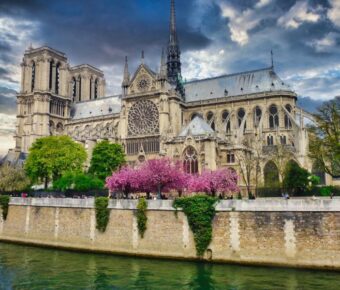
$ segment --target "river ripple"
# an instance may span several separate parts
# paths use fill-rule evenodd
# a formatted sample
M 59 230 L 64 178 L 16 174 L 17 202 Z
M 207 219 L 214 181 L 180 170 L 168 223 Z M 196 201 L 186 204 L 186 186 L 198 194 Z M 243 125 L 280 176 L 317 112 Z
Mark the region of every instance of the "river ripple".
M 211 264 L 200 263 L 142 259 L 104 255 L 88 254 L 38 248 L 0 243 L 0 289 L 27 289 L 31 290 L 40 289 L 69 289 L 73 290 L 82 289 L 200 289 L 205 290 L 214 289 L 247 290 L 251 289 L 260 290 L 272 289 L 276 290 L 285 289 L 294 290 L 301 289 L 340 290 L 340 273 L 327 271 L 314 271 L 274 268 Z

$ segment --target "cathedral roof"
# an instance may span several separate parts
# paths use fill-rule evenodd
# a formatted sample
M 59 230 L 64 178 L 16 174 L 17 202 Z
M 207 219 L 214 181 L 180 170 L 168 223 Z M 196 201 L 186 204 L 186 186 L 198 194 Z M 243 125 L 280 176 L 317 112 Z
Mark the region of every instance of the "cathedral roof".
M 286 84 L 277 76 L 272 67 L 264 69 L 233 74 L 200 80 L 191 81 L 184 84 L 186 98 L 186 102 L 192 102 L 204 100 L 213 99 L 231 96 L 238 96 L 263 92 L 280 91 L 288 91 L 293 92 L 289 85 Z
M 74 104 L 71 111 L 71 115 L 73 119 L 80 119 L 87 118 L 96 117 L 115 114 L 120 113 L 121 109 L 121 96 L 119 95 L 117 96 L 112 96 L 104 98 L 100 98 L 95 100 L 85 101 Z
M 214 132 L 210 125 L 201 117 L 200 116 L 196 116 L 181 132 L 179 135 L 179 137 L 185 137 L 189 135 L 196 136 L 204 135 L 213 134 Z

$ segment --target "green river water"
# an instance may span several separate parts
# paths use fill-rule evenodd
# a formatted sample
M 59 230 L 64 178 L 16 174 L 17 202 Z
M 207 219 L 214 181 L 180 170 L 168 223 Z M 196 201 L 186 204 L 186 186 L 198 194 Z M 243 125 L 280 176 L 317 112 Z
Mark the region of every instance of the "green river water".
M 107 255 L 79 253 L 22 246 L 0 243 L 0 289 L 84 289 L 202 289 L 206 290 L 213 289 L 231 289 L 235 290 L 242 289 L 319 289 L 325 290 L 340 289 L 340 273 L 328 271 L 314 271 L 277 268 L 255 267 L 187 262 L 145 259 Z

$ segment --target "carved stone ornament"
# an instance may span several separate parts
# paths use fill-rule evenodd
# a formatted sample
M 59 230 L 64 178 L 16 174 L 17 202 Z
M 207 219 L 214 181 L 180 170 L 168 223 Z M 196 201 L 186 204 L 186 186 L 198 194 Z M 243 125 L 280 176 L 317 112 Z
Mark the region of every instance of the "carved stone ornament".
M 156 105 L 152 101 L 148 100 L 140 100 L 133 105 L 129 111 L 128 116 L 128 131 L 129 135 L 143 135 L 154 134 L 159 133 L 159 113 Z
M 149 89 L 151 85 L 151 81 L 149 76 L 145 74 L 142 74 L 137 80 L 137 86 L 139 91 L 145 91 L 149 90 Z

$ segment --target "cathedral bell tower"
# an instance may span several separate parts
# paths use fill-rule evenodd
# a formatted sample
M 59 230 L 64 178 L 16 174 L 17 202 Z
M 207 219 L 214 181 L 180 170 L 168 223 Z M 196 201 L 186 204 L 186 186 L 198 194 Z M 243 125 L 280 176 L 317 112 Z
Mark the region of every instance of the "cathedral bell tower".
M 170 35 L 167 50 L 167 75 L 169 83 L 176 88 L 177 92 L 178 90 L 182 96 L 184 96 L 184 90 L 182 82 L 181 67 L 180 55 L 181 55 L 177 34 L 176 24 L 175 1 L 171 0 L 170 26 Z

